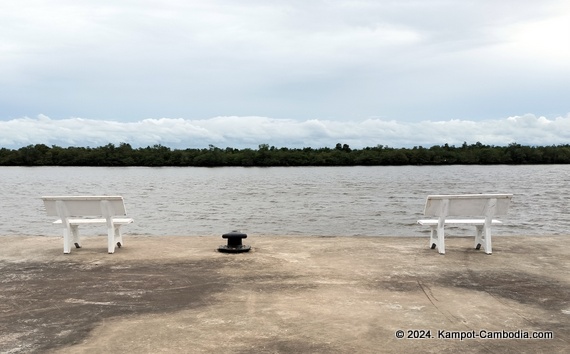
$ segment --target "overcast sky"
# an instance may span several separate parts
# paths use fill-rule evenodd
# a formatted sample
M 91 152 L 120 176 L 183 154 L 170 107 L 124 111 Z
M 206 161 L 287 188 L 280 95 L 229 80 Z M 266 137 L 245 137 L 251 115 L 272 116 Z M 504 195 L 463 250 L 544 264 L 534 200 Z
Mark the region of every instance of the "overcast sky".
M 570 0 L 349 0 L 210 0 L 206 1 L 176 0 L 1 0 L 0 11 L 0 147 L 15 148 L 36 143 L 83 146 L 127 142 L 135 146 L 161 144 L 173 147 L 256 147 L 260 144 L 291 147 L 306 146 L 333 146 L 338 142 L 357 147 L 384 145 L 399 147 L 421 145 L 475 143 L 506 145 L 513 142 L 537 145 L 570 144 Z

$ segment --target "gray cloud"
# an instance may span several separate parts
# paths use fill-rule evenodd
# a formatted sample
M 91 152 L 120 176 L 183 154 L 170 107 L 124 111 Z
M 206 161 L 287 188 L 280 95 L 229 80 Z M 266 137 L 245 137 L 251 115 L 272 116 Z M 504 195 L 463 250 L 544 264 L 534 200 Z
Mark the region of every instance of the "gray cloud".
M 33 144 L 40 144 L 64 146 L 100 146 L 108 144 L 128 143 L 135 147 L 143 147 L 158 144 L 175 148 L 205 148 L 209 145 L 238 148 L 257 148 L 261 143 L 281 147 L 332 147 L 337 143 L 345 143 L 354 148 L 370 147 L 380 145 L 395 147 L 404 147 L 442 145 L 460 145 L 464 142 L 471 143 L 479 142 L 490 145 L 505 146 L 514 142 L 531 145 L 570 144 L 570 114 L 551 119 L 531 114 L 500 119 L 477 122 L 464 120 L 401 122 L 392 120 L 372 119 L 344 122 L 316 119 L 303 121 L 252 116 L 248 117 L 226 116 L 202 120 L 174 119 L 169 118 L 147 119 L 135 122 L 122 122 L 79 118 L 53 119 L 43 115 L 33 118 L 24 117 L 0 122 L 0 147 L 17 148 Z
M 448 0 L 282 1 L 249 0 L 236 2 L 227 0 L 197 1 L 102 1 L 90 2 L 69 0 L 41 1 L 8 1 L 0 4 L 0 88 L 0 121 L 44 112 L 48 116 L 66 117 L 77 116 L 111 120 L 132 121 L 147 117 L 185 117 L 250 116 L 285 117 L 305 122 L 312 119 L 347 121 L 379 117 L 406 121 L 467 119 L 476 121 L 528 112 L 544 112 L 550 117 L 565 114 L 569 109 L 566 97 L 570 97 L 570 45 L 566 35 L 570 30 L 570 6 L 565 0 L 524 1 L 517 0 L 464 2 Z

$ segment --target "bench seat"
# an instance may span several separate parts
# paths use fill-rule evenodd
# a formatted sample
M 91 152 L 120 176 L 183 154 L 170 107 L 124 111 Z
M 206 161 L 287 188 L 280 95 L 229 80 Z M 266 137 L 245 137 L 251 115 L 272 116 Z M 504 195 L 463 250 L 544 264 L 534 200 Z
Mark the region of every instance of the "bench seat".
M 444 224 L 451 225 L 455 225 L 462 224 L 473 225 L 477 226 L 478 225 L 483 226 L 485 223 L 485 219 L 446 219 Z M 424 220 L 418 220 L 417 223 L 421 225 L 428 226 L 437 226 L 438 222 L 438 219 L 428 219 Z M 491 221 L 492 225 L 502 224 L 502 221 L 494 219 Z
M 80 225 L 89 224 L 94 223 L 92 224 L 97 224 L 101 223 L 102 224 L 106 223 L 106 219 L 102 218 L 69 218 L 69 223 L 72 225 Z M 112 218 L 113 225 L 114 224 L 126 225 L 134 222 L 134 219 L 130 218 Z M 61 224 L 63 220 L 59 219 L 55 221 L 54 220 L 53 224 Z

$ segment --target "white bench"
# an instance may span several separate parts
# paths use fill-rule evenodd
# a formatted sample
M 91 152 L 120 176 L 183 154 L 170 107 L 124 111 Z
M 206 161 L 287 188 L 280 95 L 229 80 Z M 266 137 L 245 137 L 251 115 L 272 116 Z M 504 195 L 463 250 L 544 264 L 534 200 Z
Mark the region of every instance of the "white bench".
M 122 196 L 42 196 L 48 216 L 55 216 L 60 218 L 53 223 L 61 225 L 63 229 L 64 249 L 65 254 L 70 253 L 72 242 L 76 248 L 81 248 L 79 233 L 78 229 L 79 225 L 92 224 L 106 224 L 107 228 L 108 242 L 108 253 L 114 253 L 116 244 L 120 249 L 123 243 L 120 226 L 132 223 L 134 219 L 126 217 L 126 212 L 124 202 Z
M 445 254 L 444 225 L 456 225 L 461 224 L 472 225 L 476 227 L 475 244 L 475 248 L 479 250 L 482 244 L 486 254 L 492 254 L 491 233 L 491 226 L 502 223 L 492 217 L 506 215 L 512 198 L 512 194 L 466 194 L 464 195 L 429 195 L 426 200 L 424 215 L 430 217 L 437 217 L 437 219 L 418 220 L 418 224 L 430 226 L 431 230 L 430 237 L 430 244 L 432 249 L 437 248 L 440 254 Z M 460 219 L 448 219 L 448 217 L 463 217 Z

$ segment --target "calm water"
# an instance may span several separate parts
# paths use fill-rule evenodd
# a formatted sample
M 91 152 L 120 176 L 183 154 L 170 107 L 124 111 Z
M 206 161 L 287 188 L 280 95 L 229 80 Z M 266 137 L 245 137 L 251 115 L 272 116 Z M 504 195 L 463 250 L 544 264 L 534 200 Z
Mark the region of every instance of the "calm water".
M 135 223 L 124 228 L 125 234 L 162 235 L 220 235 L 235 229 L 250 235 L 320 235 L 415 236 L 427 234 L 427 229 L 415 224 L 421 216 L 427 194 L 483 193 L 514 193 L 513 202 L 504 225 L 495 228 L 495 235 L 545 235 L 570 234 L 570 165 L 540 166 L 350 167 L 252 168 L 134 168 L 0 167 L 0 235 L 60 235 L 59 228 L 51 224 L 52 218 L 46 216 L 40 196 L 45 195 L 124 195 L 128 214 L 135 219 Z M 472 234 L 472 229 L 452 228 L 448 233 L 459 235 Z M 104 227 L 84 228 L 84 234 L 104 234 Z

